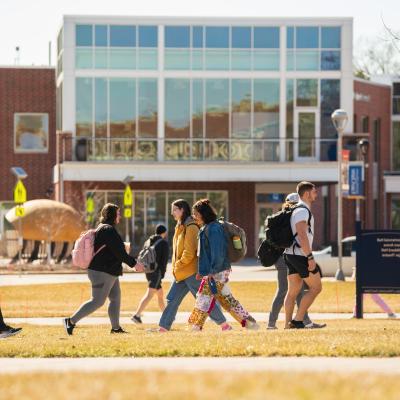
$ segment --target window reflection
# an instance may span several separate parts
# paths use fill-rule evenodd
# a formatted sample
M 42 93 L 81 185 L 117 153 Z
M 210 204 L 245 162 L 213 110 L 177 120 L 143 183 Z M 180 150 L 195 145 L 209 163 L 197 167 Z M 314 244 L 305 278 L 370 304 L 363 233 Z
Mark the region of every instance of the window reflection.
M 296 82 L 297 98 L 296 102 L 297 106 L 318 106 L 318 81 L 315 79 L 298 79 Z
M 75 112 L 76 124 L 76 136 L 92 136 L 92 107 L 93 100 L 92 93 L 92 78 L 76 78 L 76 108 Z
M 165 79 L 165 136 L 168 138 L 188 138 L 190 135 L 190 81 L 187 79 Z
M 279 101 L 280 97 L 279 86 L 280 85 L 279 80 L 258 79 L 254 79 L 254 124 L 253 137 L 260 138 L 274 138 L 279 137 Z
M 111 78 L 109 83 L 110 87 L 110 137 L 134 137 L 136 129 L 136 83 L 134 79 L 124 78 Z
M 208 79 L 206 82 L 206 136 L 209 138 L 220 138 L 229 137 L 229 83 L 228 79 Z
M 231 123 L 232 129 L 232 137 L 239 138 L 246 138 L 251 136 L 251 80 L 247 79 L 232 79 L 232 96 L 231 113 L 232 119 Z
M 157 138 L 157 79 L 140 79 L 139 82 L 139 137 L 150 137 Z

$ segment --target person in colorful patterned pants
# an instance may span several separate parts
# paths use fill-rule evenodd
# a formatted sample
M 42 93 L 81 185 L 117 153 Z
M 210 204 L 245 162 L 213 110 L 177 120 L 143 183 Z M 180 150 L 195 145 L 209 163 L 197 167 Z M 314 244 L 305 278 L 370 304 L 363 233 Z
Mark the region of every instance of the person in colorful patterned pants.
M 231 265 L 228 257 L 227 246 L 224 230 L 222 226 L 217 220 L 217 216 L 208 199 L 203 199 L 195 203 L 192 210 L 195 221 L 203 227 L 199 230 L 198 263 L 198 271 L 197 278 L 202 280 L 198 291 L 196 297 L 195 307 L 190 316 L 188 321 L 194 331 L 202 330 L 205 322 L 217 302 L 227 311 L 240 323 L 242 327 L 255 330 L 260 328 L 255 320 L 232 295 L 228 284 L 231 271 Z

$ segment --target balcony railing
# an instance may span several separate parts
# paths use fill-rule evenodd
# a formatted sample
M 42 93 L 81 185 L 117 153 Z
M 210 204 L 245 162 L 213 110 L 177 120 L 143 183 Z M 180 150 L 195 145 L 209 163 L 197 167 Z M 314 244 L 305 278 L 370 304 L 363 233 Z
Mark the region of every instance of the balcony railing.
M 245 163 L 311 161 L 336 161 L 336 139 L 322 139 L 318 138 L 310 139 L 232 139 L 173 139 L 167 138 L 163 139 L 139 138 L 92 138 L 64 137 L 63 142 L 61 161 L 92 161 L 96 162 L 113 161 L 124 161 L 147 162 L 155 161 L 172 162 L 238 162 Z

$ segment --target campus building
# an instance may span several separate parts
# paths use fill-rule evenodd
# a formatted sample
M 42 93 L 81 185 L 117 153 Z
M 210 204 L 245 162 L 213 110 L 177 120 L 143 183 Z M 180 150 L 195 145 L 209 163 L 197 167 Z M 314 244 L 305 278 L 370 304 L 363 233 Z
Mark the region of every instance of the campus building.
M 220 213 L 245 228 L 248 236 L 250 255 L 255 253 L 265 216 L 279 209 L 285 194 L 294 191 L 298 181 L 306 179 L 316 183 L 321 191 L 315 210 L 317 221 L 315 237 L 317 247 L 335 240 L 335 219 L 337 170 L 336 153 L 336 132 L 329 117 L 336 108 L 344 108 L 350 119 L 345 131 L 353 131 L 352 18 L 171 18 L 65 16 L 58 37 L 57 102 L 58 156 L 54 171 L 57 197 L 84 212 L 86 197 L 93 197 L 98 208 L 108 200 L 122 204 L 125 177 L 131 176 L 134 201 L 133 214 L 129 224 L 130 235 L 138 247 L 158 222 L 168 224 L 171 232 L 173 225 L 169 211 L 171 201 L 182 197 L 190 202 L 208 196 Z

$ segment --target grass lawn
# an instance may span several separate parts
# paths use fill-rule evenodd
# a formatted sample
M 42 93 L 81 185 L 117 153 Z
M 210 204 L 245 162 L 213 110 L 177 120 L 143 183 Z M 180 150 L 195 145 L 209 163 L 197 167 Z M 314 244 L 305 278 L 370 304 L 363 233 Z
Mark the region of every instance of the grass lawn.
M 258 356 L 306 356 L 387 357 L 400 356 L 400 325 L 398 321 L 388 320 L 345 320 L 343 321 L 329 321 L 328 328 L 321 330 L 286 330 L 268 331 L 264 328 L 256 332 L 244 330 L 235 323 L 233 332 L 222 332 L 212 323 L 207 323 L 203 332 L 187 332 L 185 324 L 175 325 L 174 330 L 164 334 L 146 332 L 145 327 L 133 325 L 124 326 L 131 333 L 124 335 L 110 335 L 108 325 L 77 327 L 73 336 L 66 336 L 60 320 L 60 326 L 39 326 L 25 325 L 20 335 L 0 341 L 0 357 L 92 357 L 135 356 L 139 357 L 150 356 Z
M 399 377 L 392 376 L 361 374 L 338 374 L 273 372 L 261 373 L 235 372 L 221 376 L 212 372 L 150 372 L 126 371 L 113 373 L 43 373 L 8 375 L 0 375 L 1 394 L 9 400 L 18 399 L 43 400 L 51 392 L 51 398 L 63 400 L 74 398 L 99 400 L 108 399 L 118 400 L 135 398 L 153 400 L 160 399 L 165 400 L 188 399 L 198 400 L 215 399 L 225 399 L 234 400 L 239 399 L 254 400 L 258 399 L 281 400 L 287 399 L 312 400 L 373 400 L 378 399 L 393 400 L 398 399 L 400 388 Z
M 0 302 L 3 313 L 6 317 L 40 317 L 63 316 L 68 315 L 77 309 L 79 305 L 90 297 L 90 283 L 70 283 L 68 284 L 34 285 L 24 286 L 12 286 L 0 287 Z M 355 282 L 323 282 L 323 291 L 311 308 L 311 312 L 352 312 L 355 298 Z M 276 289 L 276 282 L 232 282 L 231 285 L 233 293 L 249 311 L 258 312 L 268 312 Z M 136 308 L 147 287 L 145 283 L 131 282 L 127 283 L 122 282 L 122 311 L 130 315 Z M 400 298 L 398 295 L 383 295 L 389 304 L 398 312 L 400 311 L 398 306 Z M 194 303 L 193 297 L 189 294 L 182 303 L 180 311 L 191 311 Z M 365 312 L 382 312 L 372 301 L 369 296 L 365 298 Z M 159 311 L 155 297 L 148 307 L 146 311 Z M 93 315 L 106 315 L 106 306 L 105 306 Z M 166 294 L 170 284 L 165 282 L 163 286 Z

